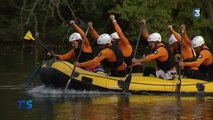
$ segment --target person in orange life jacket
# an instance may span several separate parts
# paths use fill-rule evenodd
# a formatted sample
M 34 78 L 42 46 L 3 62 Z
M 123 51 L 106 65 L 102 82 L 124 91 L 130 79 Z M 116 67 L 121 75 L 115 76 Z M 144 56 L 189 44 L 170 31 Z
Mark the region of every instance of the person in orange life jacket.
M 115 76 L 122 77 L 126 76 L 126 70 L 127 66 L 123 59 L 123 56 L 121 51 L 116 44 L 115 44 L 111 42 L 111 37 L 107 34 L 102 34 L 98 37 L 97 42 L 97 43 L 102 50 L 100 51 L 99 55 L 94 58 L 94 59 L 84 62 L 75 62 L 75 66 L 80 67 L 88 67 L 92 69 L 93 68 L 97 66 L 102 62 L 103 62 L 109 66 L 111 67 L 110 76 Z
M 141 35 L 142 33 L 142 39 L 141 44 L 145 46 L 149 46 L 154 44 L 152 42 L 151 45 L 149 41 L 148 40 L 149 36 L 150 38 L 146 25 L 146 21 L 147 20 L 143 19 L 141 21 L 142 29 L 143 27 L 142 31 Z M 157 73 L 157 77 L 159 77 L 158 73 L 159 74 L 163 74 L 161 75 L 164 76 L 166 75 L 161 71 L 163 70 L 161 70 L 157 72 L 156 71 L 156 69 L 152 67 L 146 67 L 144 71 L 144 76 L 149 76 L 149 74 L 152 74 L 156 76 Z M 172 60 L 173 60 L 174 56 L 173 55 L 169 55 L 170 57 L 169 56 L 170 60 L 170 64 L 171 62 L 170 66 L 174 66 L 171 64 L 174 64 Z M 167 51 L 166 53 L 162 53 L 162 55 L 172 54 L 171 53 L 171 52 L 167 47 L 167 46 L 165 47 Z M 158 33 L 158 36 L 160 39 L 161 42 L 161 37 Z M 154 47 L 150 49 L 153 51 L 154 49 Z M 144 54 L 143 57 L 146 58 L 144 57 L 148 54 Z M 172 72 L 172 74 L 176 74 L 176 72 Z M 164 44 L 158 41 L 155 41 L 160 43 L 162 44 Z M 155 48 L 157 45 L 158 44 L 155 44 Z M 171 68 L 175 70 L 177 69 Z M 161 78 L 165 78 L 165 79 L 167 78 L 163 77 Z M 159 59 L 158 57 L 156 60 Z M 148 53 L 150 53 L 149 51 Z
M 212 54 L 209 49 L 205 44 L 205 42 L 202 36 L 197 36 L 195 37 L 194 37 L 192 41 L 192 45 L 195 50 L 195 51 L 197 54 L 197 60 L 192 62 L 181 62 L 179 63 L 181 67 L 182 66 L 197 67 L 199 68 L 199 72 L 195 71 L 192 72 L 192 76 L 190 77 L 194 78 L 206 80 L 213 80 L 213 58 Z
M 196 53 L 195 53 L 187 34 L 186 29 L 184 24 L 182 25 L 181 26 L 181 31 L 184 31 L 184 35 L 183 42 L 181 36 L 181 35 L 174 30 L 172 25 L 168 25 L 168 28 L 171 33 L 172 33 L 170 37 L 169 38 L 169 42 L 168 40 L 171 49 L 175 56 L 176 60 L 176 62 L 180 62 L 181 60 L 186 61 L 195 61 L 196 59 Z M 184 70 L 189 70 L 187 69 L 194 70 L 198 70 L 198 68 L 196 67 L 185 67 Z M 181 43 L 182 41 L 182 45 L 181 47 Z M 181 54 L 181 50 L 182 48 L 182 52 Z
M 77 25 L 75 23 L 72 19 L 70 22 L 70 23 L 75 30 L 79 32 L 77 33 L 78 32 L 72 33 L 69 37 L 69 41 L 74 49 L 71 50 L 67 53 L 63 55 L 56 55 L 59 59 L 63 60 L 67 60 L 75 57 L 76 59 L 79 53 L 80 48 L 81 50 L 81 45 L 84 39 L 84 41 L 85 41 L 82 49 L 80 57 L 78 61 L 81 62 L 83 62 L 93 59 L 94 55 L 93 57 L 92 49 L 90 45 L 90 43 L 87 37 L 87 36 L 83 30 Z M 89 69 L 85 67 L 82 68 L 85 69 L 89 71 L 98 72 L 104 72 L 103 68 L 100 66 L 95 67 L 97 68 Z
M 144 46 L 145 47 L 142 47 L 146 49 L 142 50 L 146 52 L 142 55 L 145 56 L 151 52 L 153 51 L 150 49 L 149 48 L 149 42 L 147 41 L 149 36 L 149 35 L 146 25 L 146 20 L 144 19 L 143 18 L 140 22 L 142 28 L 141 35 L 142 35 L 141 38 L 140 44 Z
M 180 46 L 181 39 L 182 39 L 180 34 L 174 30 L 172 25 L 168 25 L 168 28 L 171 33 L 171 34 L 168 40 L 169 46 L 171 51 L 175 56 L 176 61 L 177 63 L 182 59 L 181 56 L 181 52 L 180 54 L 181 50 L 181 44 Z M 187 43 L 185 42 L 184 42 L 182 43 Z
M 143 68 L 139 62 L 134 64 L 133 65 L 131 60 L 133 56 L 133 50 L 131 44 L 130 45 L 129 41 L 123 33 L 120 27 L 115 19 L 115 16 L 114 15 L 110 15 L 109 17 L 111 20 L 114 26 L 114 28 L 116 32 L 114 32 L 109 36 L 111 37 L 113 42 L 114 42 L 118 45 L 121 50 L 123 54 L 125 63 L 127 64 L 128 70 L 130 70 L 130 67 L 134 67 L 132 69 L 132 73 L 139 73 L 143 72 Z
M 158 33 L 153 33 L 151 34 L 150 34 L 147 41 L 149 42 L 149 45 L 152 50 L 154 50 L 154 52 L 143 57 L 139 59 L 133 58 L 132 60 L 133 64 L 135 62 L 139 62 L 143 63 L 148 62 L 154 60 L 156 60 L 157 64 L 157 69 L 152 67 L 146 67 L 144 71 L 144 76 L 148 76 L 151 74 L 159 78 L 170 80 L 174 79 L 176 74 L 177 74 L 175 66 L 175 60 L 174 56 L 171 52 L 170 49 L 165 46 L 161 41 L 161 35 Z
M 198 68 L 196 67 L 180 67 L 178 63 L 181 61 L 195 61 L 196 59 L 196 53 L 195 53 L 187 34 L 186 29 L 184 24 L 182 25 L 181 26 L 181 31 L 184 31 L 183 39 L 180 34 L 175 31 L 172 25 L 168 25 L 168 28 L 171 33 L 172 33 L 170 37 L 169 38 L 168 42 L 170 46 L 171 51 L 172 51 L 175 56 L 176 61 L 176 65 L 177 69 L 182 69 L 181 74 L 189 77 L 191 73 L 189 72 L 192 71 L 198 71 Z M 182 54 L 181 52 L 182 50 Z

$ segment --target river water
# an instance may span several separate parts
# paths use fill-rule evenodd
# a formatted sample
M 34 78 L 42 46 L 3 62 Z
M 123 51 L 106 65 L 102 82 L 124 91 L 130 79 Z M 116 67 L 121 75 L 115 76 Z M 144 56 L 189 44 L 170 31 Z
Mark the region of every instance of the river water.
M 146 94 L 136 95 L 120 93 L 110 92 L 88 91 L 81 91 L 69 90 L 65 91 L 58 89 L 45 88 L 40 81 L 39 76 L 33 81 L 34 85 L 33 87 L 27 87 L 25 83 L 34 69 L 36 64 L 34 52 L 27 51 L 19 47 L 1 47 L 0 60 L 0 120 L 131 120 L 181 120 L 213 120 L 213 96 L 185 95 L 178 96 L 174 94 L 163 94 L 159 95 L 155 94 Z M 19 106 L 20 104 L 17 100 L 33 100 L 30 104 L 33 107 L 28 109 Z

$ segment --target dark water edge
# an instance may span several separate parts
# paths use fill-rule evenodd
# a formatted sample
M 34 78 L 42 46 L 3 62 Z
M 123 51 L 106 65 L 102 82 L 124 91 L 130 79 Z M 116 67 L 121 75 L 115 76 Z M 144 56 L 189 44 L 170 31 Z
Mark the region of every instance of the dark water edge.
M 206 96 L 175 96 L 174 94 L 166 95 L 167 94 L 161 95 L 152 94 L 140 95 L 136 95 L 120 93 L 110 92 L 88 91 L 78 91 L 72 90 L 64 91 L 60 89 L 56 89 L 46 88 L 42 85 L 31 88 L 27 88 L 24 84 L 20 84 L 15 86 L 9 85 L 0 87 L 1 95 L 1 108 L 0 113 L 2 113 L 0 119 L 21 120 L 76 120 L 80 119 L 85 120 L 95 119 L 102 120 L 110 119 L 115 120 L 119 119 L 121 120 L 125 120 L 150 119 L 167 120 L 175 119 L 173 120 L 181 119 L 179 120 L 198 119 L 209 119 L 209 120 L 213 118 L 212 112 L 213 108 L 213 98 Z M 19 99 L 28 100 L 32 100 L 33 107 L 29 110 L 21 109 L 18 108 L 17 100 Z

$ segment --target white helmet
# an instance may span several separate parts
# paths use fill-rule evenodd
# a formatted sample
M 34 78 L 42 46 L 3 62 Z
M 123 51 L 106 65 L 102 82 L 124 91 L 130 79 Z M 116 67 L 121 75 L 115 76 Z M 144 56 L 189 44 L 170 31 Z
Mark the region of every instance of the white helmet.
M 195 48 L 200 46 L 204 44 L 205 44 L 205 42 L 202 36 L 195 36 L 192 41 L 192 47 Z
M 148 38 L 148 42 L 158 42 L 156 41 L 161 42 L 161 35 L 158 33 L 154 33 L 150 34 Z
M 170 45 L 178 41 L 172 33 L 171 36 L 169 38 L 169 43 Z
M 76 33 L 71 34 L 69 37 L 69 42 L 71 42 L 77 40 L 82 40 L 82 38 L 80 34 L 75 32 Z
M 106 33 L 102 34 L 98 37 L 97 42 L 97 44 L 101 45 L 105 45 L 106 44 L 111 43 L 111 36 L 110 38 L 109 34 L 104 34 Z
M 117 33 L 118 32 L 115 32 L 113 33 L 109 36 L 113 39 L 120 39 L 120 38 Z

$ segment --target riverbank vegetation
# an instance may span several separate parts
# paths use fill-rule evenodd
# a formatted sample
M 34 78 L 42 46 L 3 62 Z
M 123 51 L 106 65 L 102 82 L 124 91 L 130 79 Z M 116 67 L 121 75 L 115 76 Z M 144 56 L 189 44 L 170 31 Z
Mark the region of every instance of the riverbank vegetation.
M 161 33 L 164 41 L 167 41 L 170 34 L 167 27 L 171 23 L 178 32 L 181 24 L 185 24 L 190 38 L 199 35 L 203 36 L 212 49 L 213 27 L 213 2 L 209 0 L 138 0 L 2 0 L 0 5 L 1 15 L 0 20 L 1 24 L 0 31 L 0 42 L 8 42 L 10 41 L 17 42 L 17 41 L 24 45 L 26 44 L 23 39 L 24 34 L 29 30 L 30 30 L 34 33 L 38 32 L 42 43 L 54 45 L 66 45 L 69 35 L 74 31 L 69 24 L 69 20 L 73 20 L 85 30 L 87 27 L 87 22 L 92 21 L 95 27 L 99 33 L 110 33 L 114 31 L 113 26 L 109 19 L 109 14 L 115 14 L 116 18 L 125 34 L 131 41 L 133 44 L 137 39 L 139 28 L 139 23 L 142 18 L 147 19 L 147 27 L 150 32 L 157 32 Z M 200 9 L 200 17 L 194 17 L 192 11 L 197 8 Z

